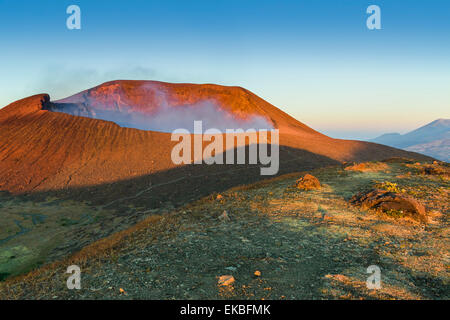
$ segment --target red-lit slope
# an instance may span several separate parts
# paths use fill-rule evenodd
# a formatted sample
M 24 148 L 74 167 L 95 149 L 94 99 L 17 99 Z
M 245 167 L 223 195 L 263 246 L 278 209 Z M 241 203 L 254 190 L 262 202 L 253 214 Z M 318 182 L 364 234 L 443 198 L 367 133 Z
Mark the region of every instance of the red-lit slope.
M 0 189 L 16 193 L 33 191 L 56 190 L 71 187 L 80 187 L 110 183 L 170 170 L 175 167 L 170 158 L 172 148 L 175 143 L 170 141 L 170 133 L 147 131 L 121 127 L 112 122 L 49 111 L 53 107 L 48 95 L 42 94 L 17 101 L 0 110 Z M 188 105 L 207 99 L 216 101 L 220 106 L 243 120 L 253 115 L 260 115 L 269 120 L 275 127 L 280 129 L 280 143 L 282 147 L 280 153 L 280 172 L 286 172 L 288 161 L 290 171 L 332 164 L 341 161 L 379 160 L 397 156 L 420 159 L 430 159 L 421 155 L 371 143 L 332 139 L 313 130 L 247 90 L 239 87 L 228 87 L 215 85 L 175 84 L 156 82 L 130 81 L 112 81 L 57 102 L 61 103 L 73 103 L 75 108 L 88 98 L 90 104 L 96 103 L 101 107 L 127 108 L 151 115 L 158 107 L 160 97 L 151 89 L 157 87 L 159 92 L 163 92 L 169 107 Z M 227 166 L 216 166 L 221 170 Z

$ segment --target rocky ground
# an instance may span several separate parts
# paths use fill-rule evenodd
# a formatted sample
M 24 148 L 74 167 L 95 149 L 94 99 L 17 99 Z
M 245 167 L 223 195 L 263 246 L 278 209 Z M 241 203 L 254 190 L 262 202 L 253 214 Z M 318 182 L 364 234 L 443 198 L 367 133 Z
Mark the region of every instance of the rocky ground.
M 405 161 L 391 161 L 383 163 L 369 163 L 343 167 L 332 167 L 308 172 L 320 180 L 320 190 L 304 190 L 297 188 L 296 181 L 306 173 L 291 174 L 213 195 L 161 214 L 154 214 L 129 229 L 119 232 L 85 247 L 72 256 L 36 270 L 24 276 L 0 282 L 0 298 L 5 299 L 448 299 L 450 295 L 449 278 L 449 167 L 444 164 L 422 164 Z M 413 197 L 425 206 L 428 221 L 424 222 L 400 211 L 377 211 L 352 205 L 349 201 L 357 192 L 375 187 L 383 188 Z M 81 267 L 81 290 L 68 290 L 66 268 L 73 264 Z M 366 288 L 367 267 L 377 265 L 381 271 L 381 289 Z

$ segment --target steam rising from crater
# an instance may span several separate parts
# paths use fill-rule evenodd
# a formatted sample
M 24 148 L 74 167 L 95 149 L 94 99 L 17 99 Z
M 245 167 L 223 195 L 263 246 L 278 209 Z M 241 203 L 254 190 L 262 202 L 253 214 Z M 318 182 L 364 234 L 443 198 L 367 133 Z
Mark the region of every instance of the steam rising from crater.
M 151 94 L 152 98 L 147 108 L 141 106 L 137 107 L 122 94 L 119 87 L 112 85 L 104 88 L 101 96 L 94 92 L 83 93 L 52 103 L 49 110 L 73 115 L 105 120 L 114 122 L 123 127 L 164 132 L 171 132 L 176 129 L 183 128 L 193 132 L 194 121 L 201 120 L 204 128 L 215 128 L 222 131 L 241 128 L 245 130 L 252 128 L 257 130 L 264 129 L 273 129 L 273 125 L 265 117 L 258 115 L 247 115 L 242 118 L 223 108 L 212 100 L 204 100 L 193 104 L 177 105 L 170 105 L 165 93 L 154 85 L 145 85 L 144 92 Z

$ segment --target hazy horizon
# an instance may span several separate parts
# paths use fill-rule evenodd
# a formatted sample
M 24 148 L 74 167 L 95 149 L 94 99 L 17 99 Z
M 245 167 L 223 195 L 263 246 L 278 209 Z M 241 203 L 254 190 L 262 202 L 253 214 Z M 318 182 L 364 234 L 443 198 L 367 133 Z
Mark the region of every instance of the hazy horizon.
M 66 97 L 109 80 L 122 79 L 156 80 L 170 82 L 212 83 L 245 87 L 295 118 L 321 132 L 337 138 L 369 139 L 388 132 L 406 133 L 439 118 L 450 118 L 450 43 L 448 39 L 450 28 L 450 3 L 445 1 L 372 1 L 323 1 L 319 3 L 311 1 L 245 1 L 192 2 L 170 1 L 124 1 L 111 3 L 87 1 L 76 1 L 82 12 L 82 30 L 67 30 L 65 23 L 67 18 L 66 9 L 73 2 L 67 1 L 56 2 L 48 0 L 33 2 L 19 0 L 0 2 L 0 33 L 3 43 L 0 53 L 0 107 L 36 93 L 49 93 L 54 100 Z M 375 3 L 381 7 L 382 30 L 368 30 L 366 26 L 366 7 Z

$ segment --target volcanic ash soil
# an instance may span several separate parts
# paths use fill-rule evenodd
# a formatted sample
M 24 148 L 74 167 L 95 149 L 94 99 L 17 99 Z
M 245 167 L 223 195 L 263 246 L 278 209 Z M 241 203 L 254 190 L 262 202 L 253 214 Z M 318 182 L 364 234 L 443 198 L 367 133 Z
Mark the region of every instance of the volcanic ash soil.
M 448 199 L 450 187 L 448 178 L 437 170 L 434 175 L 423 173 L 423 164 L 396 161 L 379 164 L 377 170 L 346 170 L 342 166 L 309 171 L 320 181 L 322 188 L 318 190 L 299 190 L 294 183 L 306 172 L 287 175 L 243 187 L 233 188 L 172 210 L 165 214 L 152 216 L 131 228 L 89 245 L 71 257 L 39 269 L 25 277 L 8 280 L 0 284 L 0 298 L 56 299 L 449 299 L 448 253 L 449 249 Z M 378 185 L 394 188 L 422 203 L 426 209 L 428 222 L 424 223 L 407 216 L 398 216 L 382 211 L 362 208 L 349 203 L 353 195 Z M 65 269 L 72 264 L 80 265 L 82 272 L 82 290 L 67 290 Z M 377 265 L 381 271 L 381 288 L 376 290 L 366 288 L 367 267 Z M 438 165 L 446 172 L 449 167 Z

